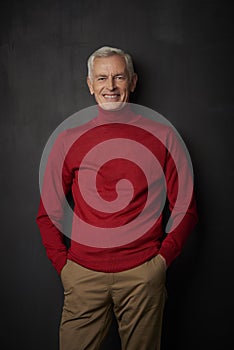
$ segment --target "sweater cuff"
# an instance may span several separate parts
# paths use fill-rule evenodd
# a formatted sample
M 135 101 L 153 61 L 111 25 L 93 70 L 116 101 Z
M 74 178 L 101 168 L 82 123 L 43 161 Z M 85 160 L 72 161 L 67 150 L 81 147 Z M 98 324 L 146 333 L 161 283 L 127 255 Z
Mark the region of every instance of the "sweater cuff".
M 62 257 L 61 257 L 59 261 L 56 262 L 56 264 L 54 264 L 54 266 L 59 275 L 60 275 L 63 268 L 66 265 L 67 261 L 67 255 L 66 255 Z
M 168 268 L 179 254 L 179 252 L 174 252 L 170 251 L 169 253 L 168 249 L 164 249 L 162 246 L 158 253 L 166 260 L 166 264 Z

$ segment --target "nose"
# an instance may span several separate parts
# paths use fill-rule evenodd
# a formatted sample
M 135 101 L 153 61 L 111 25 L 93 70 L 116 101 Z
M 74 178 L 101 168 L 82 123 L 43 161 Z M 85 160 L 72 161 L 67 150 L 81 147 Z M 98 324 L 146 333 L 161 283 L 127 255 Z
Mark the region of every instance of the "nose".
M 110 90 L 114 90 L 116 86 L 115 83 L 115 81 L 114 77 L 109 77 L 107 80 L 107 86 L 106 87 Z

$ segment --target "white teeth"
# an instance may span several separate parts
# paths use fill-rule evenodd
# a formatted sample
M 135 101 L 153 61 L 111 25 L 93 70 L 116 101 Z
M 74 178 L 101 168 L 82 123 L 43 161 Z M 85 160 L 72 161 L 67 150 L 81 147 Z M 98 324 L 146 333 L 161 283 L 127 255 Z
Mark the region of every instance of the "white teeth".
M 113 99 L 118 97 L 118 95 L 104 95 L 105 98 L 108 98 Z

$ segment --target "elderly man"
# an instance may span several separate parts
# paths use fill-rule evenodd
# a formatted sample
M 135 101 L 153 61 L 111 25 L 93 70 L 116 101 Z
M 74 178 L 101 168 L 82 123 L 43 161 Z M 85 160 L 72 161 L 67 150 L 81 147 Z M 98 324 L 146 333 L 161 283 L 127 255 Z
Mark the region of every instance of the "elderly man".
M 145 119 L 132 111 L 128 103 L 131 92 L 135 90 L 137 79 L 130 56 L 118 48 L 102 47 L 93 53 L 88 60 L 88 86 L 98 105 L 98 115 L 92 121 L 73 129 L 68 130 L 59 137 L 49 158 L 44 178 L 44 185 L 37 220 L 48 256 L 61 277 L 64 289 L 64 303 L 60 328 L 60 350 L 96 350 L 100 348 L 112 321 L 112 310 L 116 317 L 123 350 L 159 350 L 164 306 L 166 295 L 165 285 L 166 269 L 180 253 L 186 239 L 197 221 L 196 207 L 193 195 L 189 198 L 189 204 L 186 209 L 182 198 L 177 202 L 178 188 L 178 169 L 164 144 L 171 144 L 171 149 L 179 150 L 180 146 L 171 128 Z M 61 221 L 63 214 L 63 196 L 72 191 L 74 202 L 74 218 L 71 237 L 71 245 L 68 250 L 64 243 L 62 231 L 56 223 Z M 180 221 L 165 237 L 162 222 L 162 191 L 166 188 L 170 210 L 176 212 L 175 220 Z M 147 167 L 149 174 L 147 178 L 140 169 L 122 156 L 116 157 L 115 151 L 121 148 L 140 163 Z M 115 141 L 114 149 L 106 146 L 104 152 L 95 153 L 92 160 L 87 160 L 84 155 L 97 145 L 106 142 L 110 139 Z M 150 155 L 146 157 L 141 154 L 142 148 L 136 149 L 136 143 L 126 143 L 128 139 L 137 141 L 152 149 Z M 151 165 L 150 156 L 153 152 L 163 170 L 163 174 Z M 105 205 L 102 209 L 86 204 L 87 197 L 95 203 L 104 200 Z M 109 157 L 103 166 L 97 170 L 96 160 L 100 157 L 104 157 L 107 152 Z M 183 163 L 183 179 L 185 188 L 190 168 Z M 97 172 L 96 180 L 97 192 L 92 182 L 92 172 Z M 134 189 L 129 197 L 129 183 L 123 182 L 123 179 L 133 183 Z M 60 180 L 61 156 L 65 153 L 62 163 L 62 176 Z M 151 201 L 148 209 L 144 211 L 147 201 Z M 118 194 L 124 198 L 119 205 Z M 113 209 L 111 205 L 117 201 L 118 205 Z M 152 225 L 148 224 L 160 213 Z M 159 133 L 159 138 L 153 136 L 154 132 Z M 80 188 L 81 181 L 84 187 L 83 193 Z M 126 198 L 131 200 L 126 206 Z M 165 178 L 165 187 L 161 178 Z

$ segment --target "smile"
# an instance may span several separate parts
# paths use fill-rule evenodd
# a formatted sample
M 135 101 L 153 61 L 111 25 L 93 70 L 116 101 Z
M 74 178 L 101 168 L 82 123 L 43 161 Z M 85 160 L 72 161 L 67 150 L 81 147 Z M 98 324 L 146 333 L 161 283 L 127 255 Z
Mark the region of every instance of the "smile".
M 121 95 L 117 94 L 110 94 L 112 95 L 108 94 L 104 94 L 104 96 L 103 94 L 104 98 L 111 99 L 115 99 L 119 97 Z

